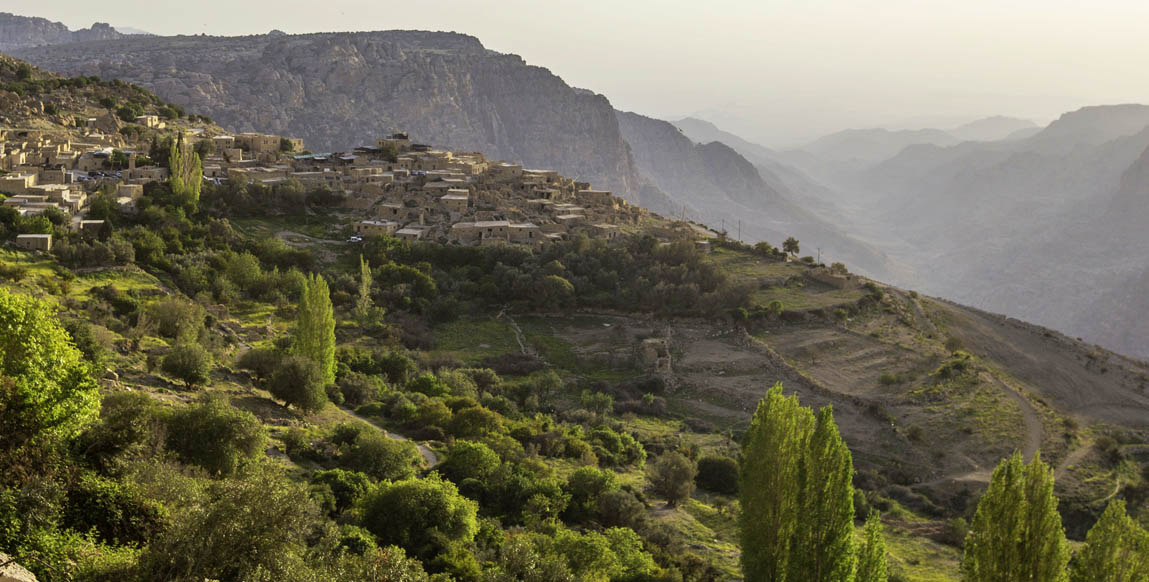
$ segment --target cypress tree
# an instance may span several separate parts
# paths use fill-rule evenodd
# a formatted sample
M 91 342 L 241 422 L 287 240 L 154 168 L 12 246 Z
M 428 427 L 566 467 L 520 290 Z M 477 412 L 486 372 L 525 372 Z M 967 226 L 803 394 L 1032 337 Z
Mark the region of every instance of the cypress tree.
M 963 553 L 962 566 L 963 579 L 968 582 L 1063 582 L 1067 580 L 1068 547 L 1057 509 L 1057 500 L 1053 493 L 1053 477 L 1051 469 L 1037 455 L 1027 466 L 1019 453 L 1015 453 L 996 468 L 987 491 L 980 500 Z
M 760 402 L 743 439 L 740 473 L 740 496 L 742 511 L 740 518 L 741 558 L 744 577 L 747 582 L 784 582 L 790 569 L 791 547 L 798 526 L 801 503 L 800 467 L 816 423 L 811 410 L 800 406 L 796 396 L 785 397 L 782 393 L 782 384 L 777 383 Z
M 322 276 L 313 274 L 304 283 L 299 304 L 295 345 L 296 352 L 318 363 L 325 386 L 334 382 L 335 358 L 335 323 L 328 285 Z
M 1096 524 L 1088 532 L 1085 543 L 1074 559 L 1070 574 L 1070 582 L 1149 582 L 1149 534 L 1127 515 L 1124 500 L 1116 500 L 1111 502 Z
M 869 516 L 864 527 L 862 544 L 858 547 L 857 558 L 857 565 L 855 578 L 856 582 L 887 582 L 888 576 L 888 567 L 881 520 L 876 512 L 872 512 Z
M 833 417 L 832 406 L 826 406 L 819 410 L 815 427 L 809 442 L 808 450 L 800 465 L 800 475 L 802 490 L 799 525 L 795 534 L 789 579 L 795 582 L 851 582 L 854 577 L 855 559 L 854 546 L 853 471 L 850 451 L 841 437 Z

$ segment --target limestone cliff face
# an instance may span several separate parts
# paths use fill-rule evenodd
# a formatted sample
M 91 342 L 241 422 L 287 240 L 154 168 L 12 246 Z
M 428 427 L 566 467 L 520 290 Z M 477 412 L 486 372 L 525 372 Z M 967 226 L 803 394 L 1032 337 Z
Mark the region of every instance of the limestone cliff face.
M 312 151 L 344 150 L 397 130 L 408 130 L 416 140 L 457 150 L 477 150 L 495 158 L 550 168 L 637 200 L 644 188 L 606 97 L 574 89 L 546 69 L 527 65 L 520 57 L 486 50 L 474 37 L 451 33 L 389 31 L 385 32 L 235 37 L 165 37 L 133 38 L 19 51 L 20 56 L 51 71 L 124 79 L 149 88 L 167 100 L 208 115 L 225 127 L 299 136 Z
M 95 23 L 90 28 L 72 31 L 64 24 L 41 18 L 26 17 L 7 13 L 0 13 L 0 52 L 11 52 L 22 48 L 119 38 L 124 36 L 106 23 Z

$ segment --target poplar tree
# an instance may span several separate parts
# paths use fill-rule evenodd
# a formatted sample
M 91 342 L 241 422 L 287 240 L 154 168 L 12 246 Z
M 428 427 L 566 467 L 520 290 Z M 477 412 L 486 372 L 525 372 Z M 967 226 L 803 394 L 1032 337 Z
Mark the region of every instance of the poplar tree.
M 856 582 L 888 582 L 888 567 L 881 520 L 876 512 L 871 512 L 865 524 L 863 532 L 863 540 L 857 551 Z
M 967 582 L 1063 582 L 1067 581 L 1068 546 L 1057 510 L 1057 499 L 1053 494 L 1053 471 L 1036 455 L 1028 465 L 1024 463 L 1020 454 L 1015 452 L 1010 458 L 1002 462 L 995 470 L 988 489 L 980 501 L 966 542 L 961 565 L 963 578 Z
M 373 281 L 373 277 L 370 266 L 361 253 L 360 258 L 360 277 L 357 303 L 356 304 L 356 314 L 361 318 L 366 318 L 372 305 L 371 292 Z
M 802 489 L 798 525 L 793 545 L 789 579 L 795 582 L 851 582 L 854 577 L 855 560 L 854 545 L 853 471 L 851 455 L 834 421 L 832 407 L 828 405 L 819 410 L 807 452 L 802 458 L 800 476 Z
M 743 456 L 740 468 L 740 497 L 742 512 L 740 516 L 741 558 L 744 577 L 747 582 L 784 582 L 790 569 L 791 548 L 798 526 L 802 492 L 800 470 L 815 424 L 814 416 L 810 410 L 799 405 L 797 396 L 785 397 L 779 382 L 771 388 L 760 402 L 743 439 Z
M 335 357 L 335 323 L 328 284 L 321 275 L 312 274 L 304 282 L 298 311 L 295 344 L 295 352 L 311 359 L 320 367 L 324 384 L 334 383 Z
M 169 176 L 168 183 L 174 196 L 187 200 L 194 209 L 198 204 L 202 187 L 203 175 L 202 162 L 198 154 L 193 151 L 187 151 L 182 132 L 180 133 L 177 140 L 171 144 L 169 155 Z
M 1149 582 L 1149 533 L 1138 525 L 1126 512 L 1125 501 L 1116 500 L 1111 502 L 1096 524 L 1089 531 L 1084 545 L 1075 557 L 1070 573 L 1070 582 Z

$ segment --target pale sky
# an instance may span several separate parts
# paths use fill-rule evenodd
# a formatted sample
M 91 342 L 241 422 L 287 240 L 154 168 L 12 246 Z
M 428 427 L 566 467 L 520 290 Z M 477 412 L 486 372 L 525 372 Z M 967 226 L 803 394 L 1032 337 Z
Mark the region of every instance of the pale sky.
M 944 127 L 990 115 L 1012 115 L 1045 123 L 1063 112 L 1087 105 L 1149 101 L 1149 3 L 1142 0 L 716 0 L 687 2 L 635 0 L 323 0 L 319 1 L 199 0 L 192 2 L 57 0 L 0 0 L 0 10 L 61 21 L 75 29 L 100 21 L 161 34 L 260 34 L 276 28 L 289 33 L 400 29 L 446 30 L 476 35 L 489 49 L 521 55 L 529 64 L 545 66 L 572 85 L 605 94 L 617 108 L 668 119 L 698 114 L 733 132 L 774 147 L 792 146 L 826 133 L 850 127 Z

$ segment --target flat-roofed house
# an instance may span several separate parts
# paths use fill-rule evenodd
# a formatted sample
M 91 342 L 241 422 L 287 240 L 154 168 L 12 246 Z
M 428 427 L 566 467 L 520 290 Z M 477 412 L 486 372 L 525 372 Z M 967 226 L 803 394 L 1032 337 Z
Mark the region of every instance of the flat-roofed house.
M 37 178 L 36 174 L 9 174 L 11 175 L 0 176 L 0 193 L 12 194 L 17 195 L 27 193 L 29 189 L 37 184 Z
M 135 123 L 148 128 L 162 128 L 163 125 L 157 115 L 143 115 L 135 117 Z
M 563 214 L 553 217 L 557 224 L 563 225 L 569 228 L 581 224 L 585 218 L 580 214 Z
M 527 244 L 541 244 L 544 240 L 541 230 L 536 224 L 527 222 L 528 223 L 514 223 L 509 226 L 510 238 L 512 242 Z
M 447 238 L 452 241 L 465 242 L 472 242 L 478 240 L 480 236 L 480 231 L 474 222 L 459 222 L 452 225 Z
M 611 224 L 600 223 L 598 224 L 591 225 L 590 230 L 593 235 L 598 238 L 610 241 L 617 239 L 621 233 L 619 226 Z
M 499 220 L 497 221 L 476 221 L 475 226 L 480 232 L 481 239 L 494 239 L 509 240 L 510 232 L 510 222 L 505 220 Z
M 413 241 L 422 239 L 426 235 L 427 229 L 410 227 L 406 227 L 398 230 L 394 233 L 397 238 L 404 240 Z
M 469 191 L 464 189 L 449 189 L 446 194 L 440 197 L 439 201 L 442 206 L 449 211 L 461 213 L 467 210 L 469 202 Z
M 82 236 L 93 237 L 98 236 L 105 226 L 105 220 L 81 220 L 79 223 L 79 231 Z
M 401 217 L 407 214 L 405 206 L 397 203 L 384 203 L 376 206 L 374 211 L 376 216 L 382 218 L 392 219 Z
M 400 223 L 389 220 L 364 220 L 358 222 L 353 225 L 354 232 L 363 236 L 375 237 L 393 234 L 399 229 Z
M 577 199 L 582 203 L 590 205 L 613 205 L 613 194 L 609 191 L 587 189 L 577 191 Z
M 143 185 L 139 184 L 121 184 L 117 186 L 116 197 L 125 197 L 136 200 L 143 196 Z
M 27 250 L 45 252 L 50 252 L 52 245 L 52 235 L 48 234 L 21 234 L 16 236 L 16 245 Z

